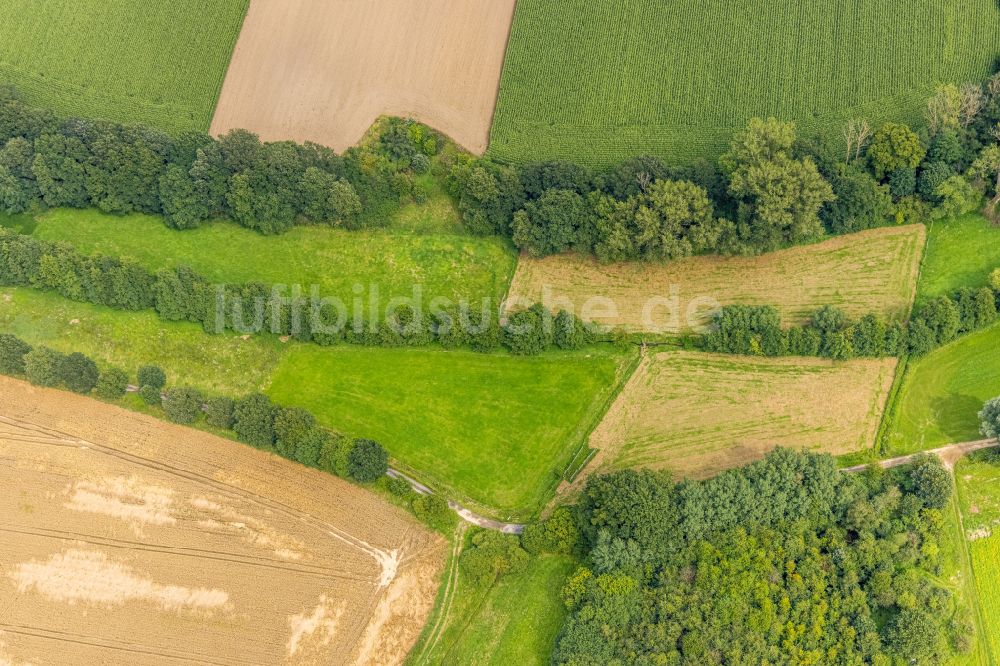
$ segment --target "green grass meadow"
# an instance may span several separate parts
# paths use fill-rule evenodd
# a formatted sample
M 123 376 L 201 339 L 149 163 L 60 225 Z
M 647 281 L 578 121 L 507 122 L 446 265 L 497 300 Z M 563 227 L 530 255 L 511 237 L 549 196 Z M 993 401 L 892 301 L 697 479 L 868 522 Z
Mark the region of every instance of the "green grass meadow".
M 981 439 L 977 415 L 985 401 L 1000 394 L 1000 322 L 986 329 L 965 336 L 920 358 L 911 359 L 908 372 L 902 387 L 888 441 L 890 455 L 901 455 L 948 444 Z
M 471 503 L 496 510 L 506 518 L 528 517 L 548 496 L 578 446 L 582 444 L 618 382 L 625 356 L 611 351 L 594 350 L 529 357 L 431 349 L 371 349 L 347 346 L 330 348 L 302 345 L 294 347 L 278 367 L 267 392 L 278 402 L 308 408 L 323 423 L 352 435 L 371 437 L 383 443 L 397 460 L 418 471 L 419 478 L 432 486 L 443 486 Z
M 532 558 L 526 571 L 505 577 L 486 591 L 475 588 L 464 576 L 460 574 L 452 603 L 437 641 L 425 651 L 419 646 L 411 653 L 410 666 L 438 665 L 445 666 L 543 666 L 550 663 L 551 653 L 565 614 L 560 592 L 576 563 L 567 556 L 545 555 Z
M 322 296 L 337 296 L 349 305 L 357 297 L 369 302 L 372 287 L 376 285 L 384 306 L 390 297 L 412 297 L 414 284 L 421 286 L 426 307 L 434 297 L 478 300 L 489 296 L 497 304 L 504 296 L 514 271 L 516 257 L 500 239 L 454 234 L 418 233 L 404 229 L 369 231 L 345 231 L 322 226 L 297 226 L 278 236 L 265 236 L 225 221 L 212 222 L 201 227 L 180 232 L 167 228 L 159 217 L 143 215 L 111 216 L 95 210 L 57 209 L 38 217 L 33 235 L 46 240 L 68 242 L 82 252 L 131 257 L 150 270 L 186 264 L 214 282 L 257 282 L 302 286 L 305 295 L 316 284 Z M 430 223 L 417 218 L 418 212 L 407 207 L 400 211 L 401 224 L 417 226 Z M 441 211 L 428 214 L 433 220 L 441 219 Z
M 726 148 L 731 134 L 754 116 L 773 116 L 796 122 L 804 134 L 823 133 L 839 138 L 842 124 L 850 118 L 917 121 L 937 83 L 983 79 L 1000 49 L 1000 11 L 995 0 L 914 0 L 905 4 L 888 0 L 805 0 L 793 3 L 758 0 L 736 3 L 713 0 L 615 0 L 596 3 L 583 0 L 520 0 L 517 4 L 491 136 L 490 153 L 500 159 L 518 162 L 552 159 L 573 160 L 600 166 L 637 155 L 655 154 L 675 163 L 715 156 Z
M 140 0 L 6 0 L 0 4 L 0 82 L 14 84 L 31 104 L 50 108 L 61 114 L 103 118 L 120 122 L 148 124 L 169 132 L 188 130 L 207 131 L 250 0 L 144 2 Z
M 928 226 L 928 238 L 917 296 L 918 301 L 948 294 L 962 287 L 978 288 L 986 285 L 990 272 L 1000 267 L 1000 226 L 994 225 L 980 215 L 967 215 L 960 218 L 936 221 Z
M 538 510 L 554 488 L 557 478 L 602 412 L 624 366 L 624 355 L 604 349 L 526 357 L 433 349 L 338 346 L 328 348 L 280 340 L 274 336 L 208 335 L 196 324 L 162 321 L 152 312 L 131 313 L 70 301 L 57 295 L 31 289 L 9 288 L 0 290 L 0 331 L 14 333 L 34 345 L 43 344 L 64 352 L 81 351 L 103 364 L 119 366 L 133 374 L 140 365 L 154 363 L 164 367 L 171 385 L 190 385 L 211 393 L 237 396 L 262 389 L 280 404 L 310 408 L 325 425 L 346 434 L 372 438 L 382 442 L 398 462 L 422 480 L 479 504 L 484 511 L 507 517 L 527 517 Z
M 164 368 L 171 384 L 189 385 L 214 393 L 238 395 L 258 390 L 266 383 L 287 347 L 271 336 L 256 336 L 243 340 L 233 334 L 207 335 L 198 324 L 162 321 L 153 311 L 133 313 L 68 300 L 56 294 L 24 288 L 0 289 L 0 331 L 13 333 L 33 345 L 45 345 L 64 352 L 81 351 L 103 364 L 119 366 L 133 375 L 140 365 L 155 363 Z
M 888 430 L 888 451 L 894 455 L 909 453 L 952 443 L 980 439 L 977 414 L 985 400 L 1000 395 L 1000 322 L 987 329 L 963 336 L 923 357 L 911 358 Z M 917 302 L 944 295 L 963 287 L 981 287 L 986 285 L 990 272 L 1000 266 L 1000 229 L 977 214 L 935 222 L 929 227 L 927 247 L 917 289 Z

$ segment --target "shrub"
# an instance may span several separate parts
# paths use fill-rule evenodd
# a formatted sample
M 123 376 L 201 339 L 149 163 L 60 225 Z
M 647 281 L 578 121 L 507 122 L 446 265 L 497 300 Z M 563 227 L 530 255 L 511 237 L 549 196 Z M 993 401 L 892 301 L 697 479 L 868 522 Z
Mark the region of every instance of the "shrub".
M 235 402 L 230 398 L 222 396 L 218 397 L 208 398 L 206 406 L 206 422 L 210 425 L 227 430 L 233 428 L 233 415 Z
M 934 509 L 942 509 L 949 503 L 952 493 L 952 480 L 950 474 L 937 458 L 928 457 L 917 464 L 909 475 L 915 493 L 924 503 L 928 507 Z
M 348 455 L 348 475 L 357 481 L 365 483 L 374 481 L 385 475 L 388 468 L 388 452 L 378 443 L 369 439 L 355 439 Z
M 491 585 L 504 575 L 519 573 L 525 569 L 530 558 L 527 552 L 520 547 L 519 539 L 515 536 L 492 531 L 481 531 L 472 536 L 472 546 L 464 551 L 459 561 L 462 569 L 478 587 L 485 587 Z
M 989 285 L 991 289 L 995 292 L 1000 292 L 1000 268 L 996 268 L 990 273 L 989 280 Z
M 314 467 L 318 465 L 322 452 L 328 441 L 332 439 L 332 434 L 323 428 L 317 426 L 309 429 L 298 441 L 294 453 L 294 459 L 300 463 L 305 465 Z
M 411 506 L 416 517 L 436 529 L 443 531 L 448 531 L 455 526 L 459 518 L 450 508 L 446 500 L 438 495 L 432 494 L 430 495 L 417 495 L 413 498 Z
M 39 346 L 23 356 L 26 378 L 33 384 L 44 387 L 54 387 L 59 385 L 63 376 L 62 371 L 65 355 L 49 348 Z
M 25 372 L 24 356 L 31 351 L 32 347 L 12 334 L 0 334 L 0 374 L 11 375 L 23 375 Z
M 980 427 L 980 431 L 983 436 L 987 438 L 1000 438 L 1000 397 L 996 397 L 986 402 L 983 408 L 979 413 Z
M 259 447 L 271 447 L 275 442 L 274 422 L 279 408 L 273 404 L 267 396 L 258 393 L 249 395 L 237 401 L 234 406 L 233 415 L 233 429 L 240 441 Z
M 128 375 L 124 370 L 112 367 L 106 369 L 100 373 L 96 387 L 96 392 L 98 396 L 107 399 L 116 399 L 120 398 L 126 394 L 129 379 Z
M 525 550 L 531 554 L 550 553 L 571 554 L 579 541 L 580 535 L 572 514 L 567 507 L 558 507 L 549 519 L 527 526 L 522 536 L 522 544 Z
M 935 192 L 936 197 L 941 201 L 936 213 L 942 217 L 956 217 L 973 211 L 978 208 L 982 198 L 981 194 L 964 178 L 956 175 L 948 178 L 937 185 Z
M 341 477 L 348 477 L 348 457 L 351 449 L 350 441 L 341 436 L 332 436 L 322 443 L 317 465 L 320 469 Z
M 390 493 L 399 497 L 406 497 L 414 491 L 406 479 L 399 477 L 388 477 L 386 484 L 386 486 Z
M 513 355 L 535 355 L 542 352 L 552 344 L 553 336 L 552 318 L 550 313 L 540 306 L 536 305 L 526 310 L 515 312 L 509 315 L 503 330 L 503 341 Z
M 150 406 L 159 406 L 162 401 L 161 389 L 148 385 L 144 385 L 139 388 L 138 394 L 145 403 Z
M 166 384 L 166 376 L 164 372 L 160 367 L 153 365 L 146 365 L 139 368 L 137 376 L 138 383 L 140 387 L 145 386 L 150 386 L 156 389 L 162 389 Z
M 71 391 L 82 394 L 90 393 L 97 384 L 99 377 L 99 372 L 96 364 L 93 360 L 79 352 L 74 352 L 65 357 L 61 365 L 62 383 Z
M 309 412 L 301 408 L 294 407 L 290 408 L 278 408 L 274 420 L 275 444 L 277 452 L 284 457 L 291 459 L 296 459 L 296 450 L 300 443 L 315 425 L 315 417 Z
M 203 393 L 193 388 L 187 387 L 174 387 L 166 390 L 163 400 L 163 405 L 167 418 L 175 423 L 188 424 L 193 423 L 201 412 L 204 399 Z

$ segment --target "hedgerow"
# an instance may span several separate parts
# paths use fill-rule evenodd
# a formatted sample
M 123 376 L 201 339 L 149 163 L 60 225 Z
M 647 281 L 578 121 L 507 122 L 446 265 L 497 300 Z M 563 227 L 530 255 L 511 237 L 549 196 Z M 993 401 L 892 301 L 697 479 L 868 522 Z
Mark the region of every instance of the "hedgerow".
M 732 305 L 723 307 L 716 316 L 710 331 L 703 337 L 703 345 L 708 351 L 759 356 L 819 356 L 839 360 L 861 357 L 871 358 L 910 355 L 921 356 L 959 336 L 986 327 L 998 319 L 997 304 L 1000 300 L 1000 292 L 986 286 L 978 289 L 964 288 L 919 305 L 908 322 L 887 322 L 872 314 L 851 322 L 842 311 L 832 306 L 825 306 L 817 310 L 805 326 L 782 328 L 778 312 L 771 306 Z
M 426 169 L 427 151 L 434 155 L 442 142 L 429 127 L 410 133 L 411 122 L 393 118 L 382 125 L 378 139 L 339 155 L 329 149 L 312 143 L 261 142 L 256 134 L 237 128 L 217 138 L 191 131 L 174 137 L 146 127 L 79 118 L 61 118 L 47 110 L 27 106 L 13 88 L 0 88 L 0 209 L 13 214 L 45 207 L 95 207 L 105 212 L 119 214 L 137 212 L 162 215 L 166 225 L 179 230 L 194 228 L 213 218 L 224 217 L 264 234 L 278 234 L 299 223 L 323 223 L 350 229 L 383 226 L 402 199 L 412 195 L 414 170 Z
M 385 321 L 356 319 L 324 302 L 303 296 L 291 296 L 262 283 L 212 285 L 206 278 L 183 266 L 152 274 L 133 261 L 98 255 L 86 257 L 66 244 L 49 242 L 0 228 L 0 284 L 52 290 L 69 299 L 133 311 L 153 308 L 163 320 L 196 322 L 207 332 L 269 333 L 326 346 L 344 342 L 372 346 L 416 346 L 437 343 L 446 348 L 467 347 L 484 353 L 503 348 L 520 355 L 535 354 L 551 348 L 576 349 L 595 341 L 599 329 L 567 313 L 554 314 L 539 305 L 501 317 L 500 313 L 492 310 L 466 311 L 456 307 L 419 311 L 404 305 L 386 313 Z

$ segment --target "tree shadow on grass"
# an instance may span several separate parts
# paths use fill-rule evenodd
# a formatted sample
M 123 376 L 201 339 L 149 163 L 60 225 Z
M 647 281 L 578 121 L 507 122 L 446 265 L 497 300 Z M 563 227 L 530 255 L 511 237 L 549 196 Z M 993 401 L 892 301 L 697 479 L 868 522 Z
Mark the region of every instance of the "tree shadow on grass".
M 950 443 L 955 443 L 972 440 L 978 437 L 978 412 L 982 409 L 983 401 L 973 396 L 957 394 L 949 394 L 933 401 L 932 406 L 940 431 L 947 437 Z

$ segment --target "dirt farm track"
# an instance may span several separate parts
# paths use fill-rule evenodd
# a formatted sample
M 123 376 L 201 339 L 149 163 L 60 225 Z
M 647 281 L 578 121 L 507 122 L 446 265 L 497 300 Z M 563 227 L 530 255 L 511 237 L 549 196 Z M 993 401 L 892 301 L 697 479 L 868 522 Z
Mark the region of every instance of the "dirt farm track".
M 226 76 L 211 127 L 213 135 L 235 128 L 247 128 L 267 140 L 313 141 L 341 151 L 357 142 L 380 115 L 410 116 L 443 132 L 468 149 L 480 153 L 486 150 L 515 0 L 303 0 L 252 0 Z
M 0 377 L 0 626 L 0 664 L 7 666 L 62 664 L 400 664 L 418 635 L 432 607 L 446 544 L 406 515 L 365 490 L 243 445 L 64 392 L 41 389 Z

